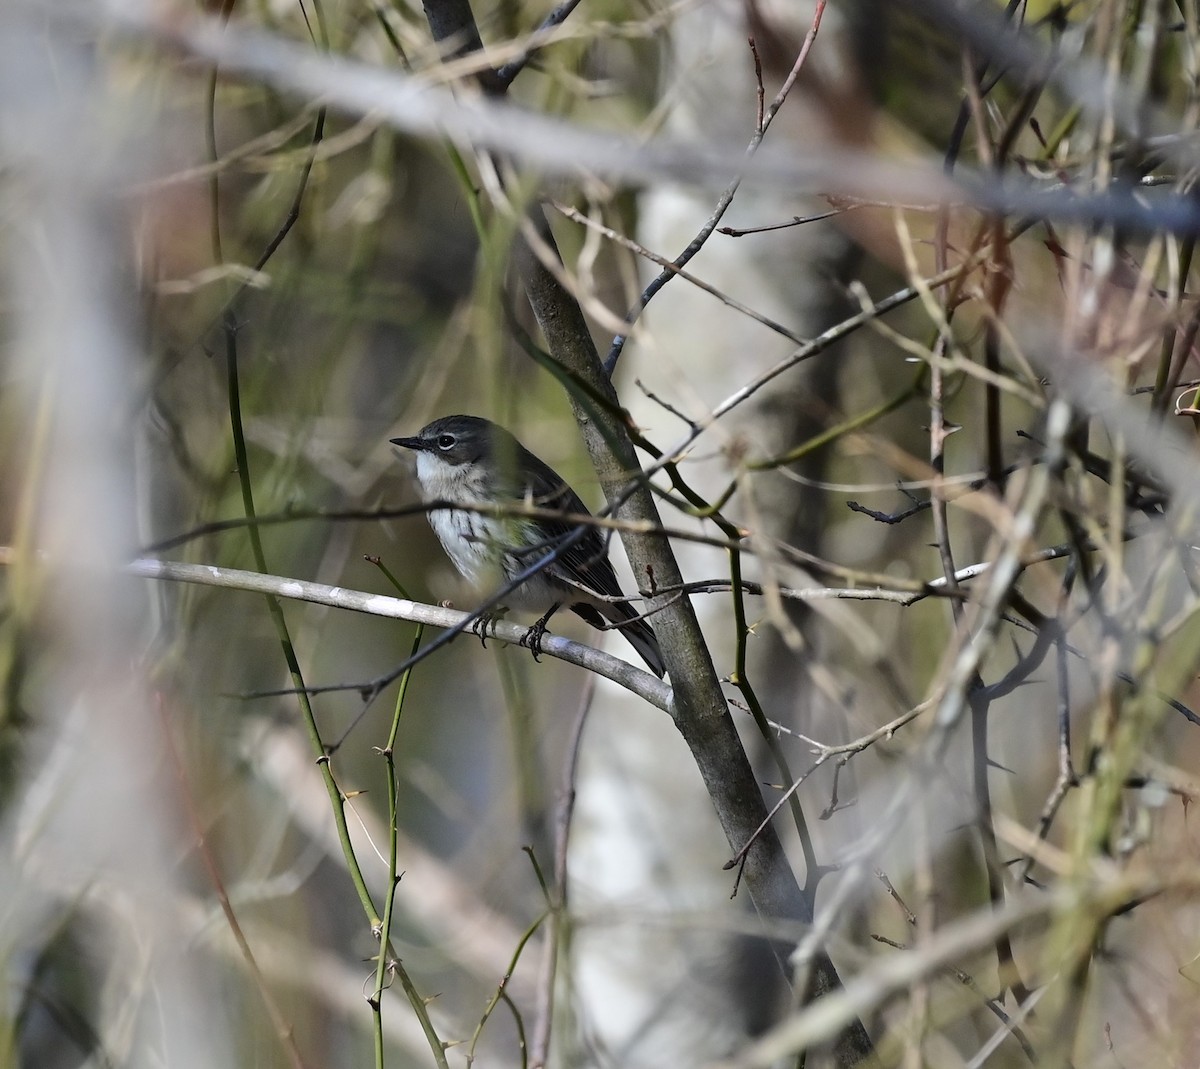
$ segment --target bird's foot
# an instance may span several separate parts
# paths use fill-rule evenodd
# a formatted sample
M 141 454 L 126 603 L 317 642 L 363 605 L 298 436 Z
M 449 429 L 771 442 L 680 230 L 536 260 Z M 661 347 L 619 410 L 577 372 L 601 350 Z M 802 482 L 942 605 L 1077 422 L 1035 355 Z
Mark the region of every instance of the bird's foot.
M 499 621 L 503 620 L 508 611 L 506 607 L 499 607 L 498 609 L 479 613 L 470 626 L 470 631 L 480 639 L 482 647 L 486 648 L 486 640 L 488 636 L 488 628 L 491 627 L 491 637 L 496 637 L 494 625 Z
M 519 644 L 529 649 L 535 661 L 539 661 L 542 650 L 542 640 L 548 632 L 547 623 L 554 610 L 552 610 L 534 623 L 520 640 Z

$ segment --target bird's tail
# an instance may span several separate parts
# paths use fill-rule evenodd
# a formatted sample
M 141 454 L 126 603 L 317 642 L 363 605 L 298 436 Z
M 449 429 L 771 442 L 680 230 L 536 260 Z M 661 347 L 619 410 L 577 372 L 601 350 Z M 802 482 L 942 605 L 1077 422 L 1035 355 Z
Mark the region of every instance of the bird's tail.
M 593 626 L 603 627 L 606 618 L 627 639 L 655 675 L 662 679 L 666 670 L 660 646 L 653 630 L 645 620 L 638 618 L 636 613 L 626 604 L 619 603 L 590 604 L 586 603 L 577 603 L 571 606 L 572 610 Z

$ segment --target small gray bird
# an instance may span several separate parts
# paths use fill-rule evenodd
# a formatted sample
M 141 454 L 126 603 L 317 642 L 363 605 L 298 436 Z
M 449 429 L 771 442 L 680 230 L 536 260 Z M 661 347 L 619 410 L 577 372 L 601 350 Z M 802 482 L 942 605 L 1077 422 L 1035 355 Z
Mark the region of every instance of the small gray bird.
M 391 438 L 391 444 L 416 452 L 416 471 L 425 501 L 476 505 L 521 504 L 577 515 L 591 515 L 579 497 L 562 478 L 507 431 L 484 418 L 454 414 L 434 420 L 413 437 Z M 530 577 L 504 599 L 509 607 L 545 613 L 529 632 L 529 643 L 535 651 L 551 615 L 564 604 L 594 627 L 604 627 L 606 620 L 616 625 L 655 674 L 662 678 L 666 669 L 653 629 L 624 601 L 604 600 L 623 596 L 608 558 L 605 539 L 596 527 L 590 526 L 542 570 Z M 477 512 L 443 508 L 428 512 L 429 523 L 458 571 L 475 586 L 512 580 L 563 544 L 580 527 L 569 522 L 543 518 L 487 516 Z

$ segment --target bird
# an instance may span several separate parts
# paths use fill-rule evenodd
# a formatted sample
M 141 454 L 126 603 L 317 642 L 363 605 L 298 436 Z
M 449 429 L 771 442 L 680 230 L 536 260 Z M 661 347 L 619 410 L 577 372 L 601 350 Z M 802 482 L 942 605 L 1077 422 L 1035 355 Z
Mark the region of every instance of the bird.
M 425 502 L 451 506 L 431 509 L 426 515 L 441 545 L 460 574 L 476 587 L 513 580 L 544 558 L 558 552 L 549 563 L 504 596 L 505 608 L 544 613 L 521 641 L 537 653 L 551 615 L 564 605 L 594 627 L 616 626 L 657 677 L 665 676 L 665 665 L 655 631 L 624 600 L 608 555 L 606 541 L 597 527 L 555 518 L 489 515 L 452 506 L 530 506 L 578 516 L 591 515 L 576 492 L 551 467 L 527 449 L 506 429 L 482 417 L 458 414 L 435 419 L 413 436 L 388 439 L 393 446 L 416 453 L 416 476 Z

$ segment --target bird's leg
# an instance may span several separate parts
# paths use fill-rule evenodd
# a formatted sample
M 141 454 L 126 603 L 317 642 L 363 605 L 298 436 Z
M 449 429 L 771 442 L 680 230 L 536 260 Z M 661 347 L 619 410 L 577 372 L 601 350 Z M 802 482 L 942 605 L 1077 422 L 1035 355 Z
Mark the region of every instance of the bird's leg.
M 542 639 L 548 630 L 547 625 L 550 618 L 560 608 L 560 603 L 554 603 L 545 614 L 532 625 L 521 639 L 519 644 L 528 648 L 531 652 L 535 661 L 539 660 Z
M 478 613 L 470 626 L 470 631 L 480 639 L 482 647 L 486 648 L 487 631 L 489 626 L 493 626 L 496 622 L 504 619 L 508 612 L 508 607 L 500 606 L 493 610 Z M 494 626 L 491 637 L 495 637 Z

